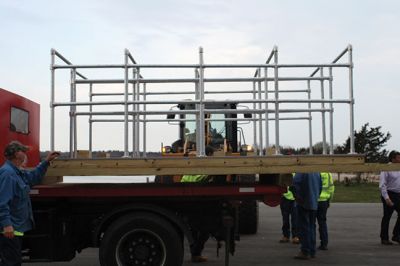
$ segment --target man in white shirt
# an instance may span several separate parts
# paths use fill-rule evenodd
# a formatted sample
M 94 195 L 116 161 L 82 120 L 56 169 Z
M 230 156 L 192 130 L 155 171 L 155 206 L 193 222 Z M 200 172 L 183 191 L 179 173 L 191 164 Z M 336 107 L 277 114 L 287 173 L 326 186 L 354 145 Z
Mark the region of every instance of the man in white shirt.
M 398 242 L 400 245 L 400 216 L 399 218 L 400 210 L 400 171 L 391 171 L 389 172 L 381 172 L 380 177 L 380 182 L 379 186 L 381 193 L 381 198 L 383 205 L 384 214 L 382 218 L 381 227 L 381 231 L 380 235 L 381 239 L 381 243 L 384 245 L 394 245 L 389 239 L 389 225 L 392 214 L 396 210 L 398 217 L 395 226 L 393 230 L 392 241 Z M 391 151 L 389 155 L 389 163 L 400 163 L 400 153 L 396 151 Z

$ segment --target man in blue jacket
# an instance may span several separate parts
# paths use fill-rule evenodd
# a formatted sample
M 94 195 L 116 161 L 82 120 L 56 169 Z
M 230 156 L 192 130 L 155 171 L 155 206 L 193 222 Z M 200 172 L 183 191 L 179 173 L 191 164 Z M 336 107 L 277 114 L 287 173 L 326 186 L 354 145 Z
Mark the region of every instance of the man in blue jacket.
M 322 185 L 320 173 L 296 173 L 293 179 L 294 194 L 297 205 L 298 213 L 298 227 L 301 246 L 299 254 L 294 258 L 298 259 L 302 259 L 306 260 L 315 257 L 316 249 L 316 215 L 318 207 L 318 200 L 322 189 Z
M 4 155 L 7 160 L 0 169 L 0 266 L 14 266 L 21 265 L 21 255 L 22 237 L 26 231 L 32 230 L 34 224 L 31 203 L 29 195 L 30 187 L 40 183 L 47 170 L 48 164 L 60 154 L 56 152 L 50 152 L 44 161 L 38 165 L 35 169 L 28 171 L 22 169 L 24 163 L 27 157 L 25 153 L 29 148 L 16 141 L 13 141 L 7 145 L 4 151 Z

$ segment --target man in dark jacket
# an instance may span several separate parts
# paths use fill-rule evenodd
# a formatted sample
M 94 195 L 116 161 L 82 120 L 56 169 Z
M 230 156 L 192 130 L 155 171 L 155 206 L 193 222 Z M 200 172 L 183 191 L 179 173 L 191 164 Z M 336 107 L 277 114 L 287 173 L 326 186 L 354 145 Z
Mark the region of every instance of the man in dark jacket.
M 4 155 L 7 160 L 0 169 L 0 266 L 14 266 L 21 265 L 21 255 L 22 237 L 26 231 L 32 230 L 34 224 L 31 203 L 29 195 L 30 187 L 36 184 L 40 183 L 47 170 L 49 163 L 59 155 L 57 152 L 50 152 L 47 156 L 45 160 L 34 169 L 30 171 L 23 170 L 22 167 L 26 159 L 26 152 L 29 148 L 16 141 L 13 141 L 5 147 Z
M 322 189 L 322 185 L 320 173 L 296 173 L 293 179 L 294 194 L 297 205 L 298 213 L 298 226 L 301 249 L 299 253 L 295 258 L 298 259 L 309 259 L 315 257 L 316 249 L 316 215 L 318 207 L 318 199 Z

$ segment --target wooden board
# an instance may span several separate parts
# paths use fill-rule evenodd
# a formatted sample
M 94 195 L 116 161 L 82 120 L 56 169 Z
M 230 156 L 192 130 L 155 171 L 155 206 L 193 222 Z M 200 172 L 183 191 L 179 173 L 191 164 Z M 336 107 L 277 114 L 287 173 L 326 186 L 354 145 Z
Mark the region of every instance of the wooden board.
M 251 174 L 274 173 L 313 172 L 321 172 L 325 171 L 334 172 L 375 172 L 395 170 L 400 170 L 400 164 L 368 164 L 364 162 L 364 157 L 357 155 L 317 155 L 309 156 L 274 156 L 252 157 L 216 157 L 190 158 L 146 158 L 134 159 L 130 158 L 110 159 L 71 159 L 55 160 L 49 168 L 47 174 L 49 176 L 99 176 L 159 175 L 192 174 Z

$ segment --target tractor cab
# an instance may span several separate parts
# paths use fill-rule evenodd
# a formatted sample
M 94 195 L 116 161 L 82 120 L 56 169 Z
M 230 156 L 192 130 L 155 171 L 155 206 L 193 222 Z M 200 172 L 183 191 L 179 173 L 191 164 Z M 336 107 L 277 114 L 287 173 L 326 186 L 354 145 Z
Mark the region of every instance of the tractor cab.
M 221 110 L 221 112 L 205 113 L 204 122 L 204 128 L 205 146 L 209 146 L 213 148 L 216 155 L 239 155 L 251 150 L 249 145 L 246 145 L 243 132 L 238 125 L 236 113 L 223 112 L 224 109 L 232 110 L 237 109 L 237 103 L 225 103 L 217 102 L 215 103 L 205 103 L 205 110 Z M 166 156 L 170 155 L 173 156 L 185 155 L 183 156 L 195 155 L 198 147 L 198 139 L 196 114 L 180 112 L 178 120 L 179 128 L 179 138 L 170 146 L 162 146 L 162 154 Z M 187 111 L 196 110 L 196 104 L 189 103 L 187 104 L 180 104 L 176 106 L 176 109 L 183 111 Z M 171 114 L 166 117 L 170 120 L 175 119 L 175 115 Z

